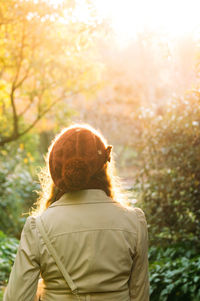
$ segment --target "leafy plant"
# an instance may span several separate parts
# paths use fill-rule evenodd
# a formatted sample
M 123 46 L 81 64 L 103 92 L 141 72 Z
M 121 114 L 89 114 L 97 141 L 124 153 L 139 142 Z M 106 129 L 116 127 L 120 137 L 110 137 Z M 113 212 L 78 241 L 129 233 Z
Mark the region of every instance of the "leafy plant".
M 168 244 L 172 242 L 179 242 L 191 240 L 195 243 L 199 245 L 200 229 L 200 165 L 199 161 L 200 145 L 200 98 L 197 92 L 189 93 L 184 99 L 177 100 L 169 104 L 158 114 L 149 110 L 143 111 L 140 116 L 142 128 L 142 133 L 137 148 L 139 159 L 141 163 L 137 179 L 136 188 L 139 193 L 141 204 L 140 204 L 145 211 L 149 226 L 150 241 L 155 244 Z
M 13 265 L 19 242 L 18 241 L 16 238 L 12 238 L 8 237 L 1 231 L 0 232 L 0 286 L 2 286 L 6 284 L 6 282 L 8 279 L 12 266 Z
M 0 159 L 1 157 L 0 167 L 0 229 L 5 233 L 19 238 L 26 216 L 22 214 L 28 212 L 30 208 L 36 200 L 36 194 L 35 190 L 38 190 L 39 186 L 34 178 L 35 174 L 34 170 L 34 161 L 36 157 L 34 152 L 35 146 L 32 140 L 29 141 L 29 137 L 26 135 L 26 143 L 22 140 L 20 144 L 12 143 L 4 149 L 0 151 Z M 29 150 L 29 143 L 32 147 L 32 154 Z
M 180 245 L 178 246 L 173 246 L 166 248 L 160 248 L 152 247 L 149 253 L 150 269 L 150 285 L 151 301 L 180 301 L 184 300 L 191 301 L 198 301 L 200 298 L 200 258 L 199 253 L 196 252 L 194 247 L 188 246 Z

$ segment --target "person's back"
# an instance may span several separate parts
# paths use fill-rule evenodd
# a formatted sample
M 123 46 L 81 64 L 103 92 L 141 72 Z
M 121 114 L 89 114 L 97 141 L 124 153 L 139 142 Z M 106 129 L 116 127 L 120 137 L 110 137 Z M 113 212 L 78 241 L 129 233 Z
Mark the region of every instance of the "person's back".
M 11 297 L 15 295 L 16 301 L 33 301 L 36 285 L 40 271 L 43 280 L 43 284 L 40 297 L 42 301 L 59 301 L 85 300 L 98 301 L 102 300 L 123 301 L 149 301 L 148 263 L 147 254 L 148 249 L 147 242 L 147 231 L 146 222 L 143 212 L 138 208 L 131 208 L 120 204 L 99 187 L 86 189 L 64 193 L 58 200 L 52 202 L 44 212 L 38 217 L 29 217 L 24 228 L 19 250 L 9 282 L 5 301 L 14 301 Z M 37 226 L 37 219 L 41 219 L 47 236 L 58 255 L 64 268 L 69 274 L 78 288 L 78 296 L 74 296 L 71 291 L 47 246 Z
M 101 293 L 102 300 L 107 300 L 103 293 L 109 293 L 111 300 L 129 300 L 129 286 L 130 268 L 136 255 L 139 250 L 138 241 L 138 230 L 145 235 L 145 220 L 142 211 L 138 209 L 132 209 L 124 207 L 114 201 L 106 195 L 104 191 L 92 189 L 64 195 L 60 200 L 53 204 L 43 213 L 42 218 L 48 235 L 50 239 L 62 258 L 62 262 L 66 269 L 74 280 L 81 294 Z M 49 257 L 48 252 L 45 253 L 46 246 L 44 244 L 41 253 L 41 267 L 42 275 L 46 288 L 44 291 L 44 300 L 53 300 L 54 291 L 60 290 L 64 298 L 66 291 L 66 284 L 52 257 Z M 143 261 L 147 258 L 145 253 L 142 261 L 144 274 L 143 279 L 139 280 L 141 270 L 136 271 L 137 265 L 134 269 L 135 279 L 132 285 L 132 291 L 136 294 L 138 281 L 143 281 L 143 288 L 148 295 L 148 283 L 146 274 L 147 270 L 147 261 L 145 266 Z M 69 286 L 67 290 L 70 294 Z

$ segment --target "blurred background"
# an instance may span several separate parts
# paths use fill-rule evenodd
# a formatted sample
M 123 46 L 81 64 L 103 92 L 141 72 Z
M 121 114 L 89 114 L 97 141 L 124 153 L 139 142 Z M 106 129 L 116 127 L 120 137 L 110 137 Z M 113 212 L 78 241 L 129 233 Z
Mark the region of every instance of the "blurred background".
M 117 173 L 120 178 L 124 191 L 128 193 L 129 206 L 138 206 L 144 210 L 148 222 L 151 295 L 153 301 L 200 300 L 200 103 L 200 2 L 193 0 L 114 0 L 0 0 L 0 301 L 3 294 L 15 256 L 22 228 L 27 217 L 37 198 L 37 193 L 40 189 L 38 177 L 38 173 L 45 163 L 45 155 L 52 138 L 63 128 L 73 123 L 88 123 L 101 132 L 113 147 Z

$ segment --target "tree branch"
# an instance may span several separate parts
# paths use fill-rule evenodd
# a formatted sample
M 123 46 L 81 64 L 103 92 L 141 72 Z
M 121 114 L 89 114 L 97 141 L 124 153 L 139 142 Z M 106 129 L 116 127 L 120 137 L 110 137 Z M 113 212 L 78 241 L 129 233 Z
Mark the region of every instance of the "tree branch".
M 22 63 L 24 55 L 23 53 L 24 51 L 25 34 L 25 23 L 23 23 L 22 37 L 21 42 L 20 50 L 19 55 L 19 62 L 17 66 L 17 69 L 15 77 L 13 81 L 13 89 L 14 91 L 17 87 L 17 83 L 19 76 Z
M 10 96 L 11 104 L 13 115 L 13 135 L 14 137 L 18 135 L 18 118 L 16 110 L 15 102 L 14 97 L 14 89 L 12 88 Z
M 14 135 L 13 133 L 10 137 L 1 138 L 0 136 L 0 147 L 4 146 L 5 144 L 10 142 L 15 141 L 19 138 L 24 135 L 28 132 L 40 121 L 42 117 L 48 113 L 56 104 L 64 98 L 66 97 L 65 93 L 63 94 L 53 102 L 44 110 L 39 114 L 38 115 L 34 121 L 23 131 Z M 67 97 L 75 95 L 77 93 L 69 93 L 71 94 Z
M 64 96 L 62 95 L 53 102 L 52 102 L 50 106 L 47 107 L 49 108 L 46 108 L 43 112 L 38 114 L 37 118 L 32 122 L 33 123 L 26 128 L 28 129 L 26 129 L 18 135 L 20 135 L 21 136 L 25 134 L 31 130 L 41 119 L 41 118 L 49 112 L 58 102 L 64 98 Z
M 21 111 L 18 115 L 19 118 L 21 118 L 30 108 L 33 102 L 32 100 L 31 100 L 28 105 L 24 108 L 25 109 Z
M 4 146 L 5 144 L 10 142 L 15 141 L 19 138 L 24 135 L 28 132 L 40 121 L 42 117 L 48 113 L 57 103 L 65 98 L 65 99 L 68 97 L 72 97 L 75 95 L 76 95 L 82 91 L 82 88 L 81 90 L 68 93 L 68 95 L 64 94 L 66 93 L 64 91 L 61 96 L 51 103 L 46 109 L 39 113 L 35 120 L 23 131 L 21 132 L 13 133 L 11 136 L 7 137 L 1 137 L 0 135 L 0 147 Z M 15 109 L 15 105 L 13 102 L 13 112 Z M 87 88 L 90 89 L 95 87 L 95 85 Z M 18 115 L 17 117 L 19 117 Z

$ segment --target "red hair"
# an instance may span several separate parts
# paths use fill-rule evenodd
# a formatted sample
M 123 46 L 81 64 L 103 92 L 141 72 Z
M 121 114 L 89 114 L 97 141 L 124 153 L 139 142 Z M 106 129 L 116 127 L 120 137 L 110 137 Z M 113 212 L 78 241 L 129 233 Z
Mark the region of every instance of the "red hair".
M 52 203 L 58 200 L 63 194 L 74 190 L 89 189 L 100 189 L 104 191 L 110 197 L 115 200 L 120 202 L 121 196 L 120 189 L 121 191 L 119 182 L 117 178 L 114 174 L 114 163 L 111 153 L 110 155 L 111 147 L 107 145 L 106 141 L 102 135 L 98 132 L 88 125 L 81 125 L 77 124 L 63 130 L 52 142 L 49 149 L 46 159 L 46 167 L 42 169 L 39 175 L 39 179 L 41 184 L 41 190 L 39 193 L 39 198 L 37 202 L 37 208 L 33 212 L 33 214 L 38 214 L 42 212 L 48 208 Z M 68 167 L 58 171 L 58 173 L 52 175 L 54 169 L 51 170 L 50 159 L 52 156 L 53 151 L 57 150 L 57 155 L 60 151 L 55 148 L 57 142 L 60 141 L 63 135 L 76 128 L 80 128 L 84 130 L 89 131 L 93 136 L 101 142 L 102 146 L 102 150 L 104 147 L 105 155 L 104 161 L 100 169 L 98 164 L 97 165 L 93 164 L 93 172 L 96 168 L 96 171 L 91 173 L 88 180 L 82 184 L 82 171 L 85 174 L 85 165 L 80 165 L 80 162 L 73 160 L 69 161 L 71 162 Z M 76 179 L 76 183 L 73 182 L 73 178 Z M 62 177 L 65 181 L 60 181 Z M 71 176 L 75 173 L 75 177 Z M 81 176 L 77 178 L 77 174 Z M 81 168 L 83 169 L 80 173 Z

